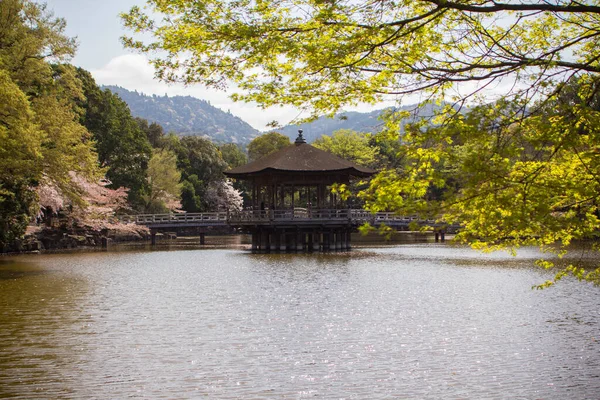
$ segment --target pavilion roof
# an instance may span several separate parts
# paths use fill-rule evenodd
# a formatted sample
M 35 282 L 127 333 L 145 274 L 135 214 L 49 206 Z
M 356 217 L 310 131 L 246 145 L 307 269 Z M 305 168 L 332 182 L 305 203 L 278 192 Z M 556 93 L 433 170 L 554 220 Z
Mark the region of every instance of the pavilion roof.
M 280 150 L 260 159 L 239 167 L 223 172 L 228 176 L 234 178 L 242 178 L 270 172 L 307 173 L 346 173 L 353 176 L 366 177 L 373 175 L 376 171 L 370 168 L 357 165 L 351 162 L 314 147 L 306 143 L 301 143 L 297 142 Z

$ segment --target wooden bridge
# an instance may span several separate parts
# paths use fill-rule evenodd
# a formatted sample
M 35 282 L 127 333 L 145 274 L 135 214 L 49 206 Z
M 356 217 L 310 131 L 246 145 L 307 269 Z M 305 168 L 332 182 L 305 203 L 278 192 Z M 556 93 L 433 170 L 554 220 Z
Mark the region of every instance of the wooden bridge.
M 371 213 L 361 209 L 317 209 L 296 208 L 287 210 L 248 210 L 233 212 L 145 214 L 124 216 L 120 219 L 124 222 L 147 226 L 151 232 L 153 244 L 157 232 L 182 231 L 194 231 L 199 234 L 201 243 L 204 244 L 204 237 L 207 231 L 232 229 L 237 227 L 240 231 L 249 232 L 261 228 L 274 229 L 282 235 L 314 229 L 319 229 L 322 233 L 321 238 L 326 244 L 328 239 L 323 239 L 328 231 L 338 232 L 341 227 L 345 233 L 347 243 L 346 247 L 349 248 L 349 234 L 359 226 L 368 223 L 374 226 L 385 225 L 397 230 L 409 230 L 411 225 L 428 226 L 434 228 L 435 235 L 443 240 L 447 225 L 431 219 L 422 219 L 417 216 L 400 216 L 390 212 Z M 261 248 L 261 239 L 257 239 L 259 243 L 256 247 Z
M 315 224 L 324 225 L 346 223 L 353 225 L 360 225 L 367 223 L 376 226 L 383 224 L 400 230 L 409 228 L 410 223 L 437 228 L 447 225 L 431 219 L 422 219 L 417 216 L 400 216 L 390 212 L 380 212 L 374 214 L 362 209 L 339 209 L 311 210 L 303 208 L 296 208 L 292 210 L 248 210 L 233 212 L 187 213 L 152 214 L 142 214 L 122 216 L 121 221 L 127 223 L 133 223 L 146 226 L 151 229 L 179 228 L 190 227 L 222 227 L 226 226 L 241 227 L 248 225 L 268 225 L 285 223 L 298 224 Z

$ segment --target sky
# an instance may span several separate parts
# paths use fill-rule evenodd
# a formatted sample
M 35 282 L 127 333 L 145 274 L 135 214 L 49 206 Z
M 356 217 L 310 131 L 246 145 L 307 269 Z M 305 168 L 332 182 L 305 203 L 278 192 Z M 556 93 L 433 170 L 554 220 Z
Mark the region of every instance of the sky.
M 209 101 L 214 106 L 238 116 L 260 131 L 267 130 L 266 124 L 274 120 L 284 125 L 300 115 L 293 107 L 276 107 L 264 110 L 253 104 L 234 102 L 230 100 L 228 93 L 206 88 L 199 84 L 186 87 L 180 84 L 167 84 L 154 78 L 154 68 L 149 65 L 145 56 L 124 48 L 118 39 L 129 32 L 124 28 L 118 15 L 135 5 L 144 6 L 145 0 L 45 0 L 46 4 L 56 17 L 64 18 L 67 22 L 66 35 L 77 38 L 79 44 L 76 56 L 72 59 L 70 63 L 90 71 L 99 85 L 116 85 L 150 95 L 189 95 Z
M 154 68 L 149 65 L 145 56 L 128 49 L 124 49 L 119 40 L 121 36 L 129 33 L 122 25 L 119 13 L 128 11 L 133 5 L 144 6 L 145 0 L 45 0 L 48 7 L 58 17 L 64 18 L 67 23 L 66 34 L 71 37 L 77 37 L 79 44 L 77 54 L 70 63 L 90 71 L 99 85 L 116 85 L 150 95 L 189 95 L 209 101 L 212 105 L 241 118 L 257 129 L 263 131 L 268 129 L 266 125 L 275 120 L 284 126 L 295 118 L 306 117 L 290 106 L 274 107 L 264 110 L 254 104 L 235 102 L 230 100 L 229 93 L 206 88 L 199 84 L 186 87 L 181 84 L 167 84 L 154 78 Z M 387 106 L 383 104 L 378 106 L 360 106 L 351 110 L 368 111 Z

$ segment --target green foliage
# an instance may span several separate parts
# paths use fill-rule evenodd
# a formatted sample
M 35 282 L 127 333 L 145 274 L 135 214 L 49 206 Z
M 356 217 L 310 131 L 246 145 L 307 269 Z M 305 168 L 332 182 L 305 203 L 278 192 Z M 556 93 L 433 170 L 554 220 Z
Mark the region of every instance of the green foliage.
M 182 184 L 182 188 L 181 201 L 182 209 L 188 212 L 200 212 L 205 210 L 206 206 L 204 199 L 206 192 L 206 185 L 201 181 L 200 181 L 196 175 L 190 175 Z
M 101 91 L 89 72 L 79 68 L 76 73 L 83 83 L 85 99 L 80 104 L 83 110 L 82 122 L 92 134 L 95 141 L 99 160 L 102 166 L 107 168 L 106 176 L 112 183 L 113 188 L 124 187 L 129 188 L 129 201 L 134 206 L 143 206 L 142 194 L 147 191 L 147 174 L 148 162 L 151 156 L 151 145 L 146 135 L 132 116 L 128 107 L 119 97 L 108 90 Z
M 0 177 L 3 181 L 12 177 L 23 177 L 33 183 L 41 178 L 41 168 L 42 152 L 41 144 L 43 133 L 34 122 L 34 115 L 26 96 L 5 70 L 0 70 Z
M 182 172 L 184 178 L 186 179 L 191 175 L 196 175 L 198 179 L 206 183 L 223 179 L 223 171 L 228 167 L 223 159 L 221 153 L 214 143 L 206 139 L 198 137 L 183 137 L 180 141 L 179 145 L 175 144 L 178 161 L 178 166 Z
M 375 211 L 384 210 L 435 215 L 450 223 L 461 224 L 456 240 L 486 251 L 534 245 L 562 257 L 572 243 L 594 237 L 600 228 L 600 151 L 600 109 L 597 95 L 590 97 L 588 93 L 597 93 L 598 82 L 585 77 L 564 88 L 561 95 L 528 111 L 524 119 L 524 104 L 503 101 L 474 108 L 470 113 L 456 117 L 449 111 L 439 116 L 439 126 L 410 125 L 402 139 L 407 167 L 399 171 L 385 171 L 372 180 L 370 190 L 363 194 L 369 208 Z M 573 263 L 564 267 L 556 274 L 555 281 L 568 274 L 598 283 L 598 270 L 585 270 Z M 431 198 L 432 188 L 443 188 L 443 196 Z M 556 263 L 543 262 L 546 268 Z
M 145 212 L 161 212 L 172 209 L 179 207 L 178 201 L 181 193 L 181 183 L 180 185 L 181 174 L 177 169 L 177 158 L 174 152 L 164 149 L 160 149 L 155 151 L 148 165 L 148 194 L 142 196 L 145 203 Z
M 206 195 L 208 186 L 212 183 L 224 180 L 223 171 L 227 168 L 227 164 L 223 159 L 221 152 L 211 141 L 203 138 L 191 136 L 180 138 L 171 133 L 164 138 L 163 143 L 164 147 L 174 152 L 177 156 L 177 167 L 181 172 L 182 179 L 181 184 L 181 206 L 183 210 L 190 212 L 197 212 L 206 211 L 208 206 Z
M 370 135 L 345 129 L 336 131 L 330 136 L 323 136 L 315 141 L 313 146 L 360 165 L 370 167 L 375 167 L 379 157 L 379 150 L 376 146 L 372 146 L 370 140 Z
M 22 235 L 31 216 L 37 200 L 35 194 L 30 188 L 40 180 L 42 171 L 41 166 L 42 157 L 41 140 L 44 134 L 34 123 L 34 114 L 30 107 L 26 96 L 12 80 L 6 71 L 0 69 L 0 250 L 8 243 Z
M 98 168 L 98 159 L 91 136 L 85 127 L 80 124 L 74 101 L 80 99 L 82 95 L 81 82 L 76 78 L 74 68 L 66 65 L 58 65 L 53 68 L 54 76 L 52 81 L 43 87 L 43 92 L 30 101 L 35 112 L 35 122 L 45 134 L 42 143 L 43 166 L 44 176 L 73 204 L 83 205 L 81 198 L 81 189 L 77 183 L 73 181 L 73 172 L 86 179 L 94 180 L 100 177 L 101 172 Z
M 291 144 L 290 140 L 288 137 L 276 132 L 270 132 L 272 133 L 267 133 L 253 139 L 248 146 L 248 156 L 250 161 L 254 161 L 264 157 Z
M 155 148 L 162 147 L 164 140 L 165 134 L 162 126 L 154 122 L 149 124 L 147 120 L 140 118 L 134 118 L 138 124 L 140 128 L 145 134 L 152 147 Z
M 35 211 L 37 198 L 34 191 L 32 191 L 29 185 L 30 183 L 23 179 L 15 178 L 3 178 L 0 182 L 0 251 L 12 241 L 22 236 L 32 215 Z
M 136 6 L 122 16 L 126 26 L 135 32 L 145 34 L 142 39 L 122 38 L 126 46 L 146 53 L 150 56 L 160 78 L 170 81 L 200 82 L 220 89 L 230 80 L 240 89 L 233 99 L 254 101 L 263 106 L 289 104 L 310 111 L 316 116 L 324 112 L 332 113 L 347 105 L 379 102 L 387 97 L 422 91 L 435 95 L 450 92 L 456 82 L 477 81 L 479 90 L 505 77 L 521 79 L 527 84 L 522 93 L 533 83 L 540 92 L 550 89 L 556 79 L 578 71 L 599 72 L 598 57 L 597 18 L 600 8 L 596 2 L 582 4 L 568 1 L 546 2 L 498 2 L 490 0 L 400 0 L 392 2 L 373 2 L 289 0 L 262 2 L 206 0 L 201 3 L 172 0 L 148 0 L 146 11 Z M 513 91 L 517 92 L 521 86 L 515 85 Z
M 241 150 L 239 146 L 233 143 L 229 143 L 220 146 L 219 149 L 221 152 L 223 160 L 225 161 L 230 169 L 246 164 L 248 161 L 246 154 Z
M 0 3 L 0 97 L 0 233 L 0 246 L 4 247 L 11 240 L 23 234 L 27 223 L 38 210 L 38 203 L 35 188 L 42 183 L 54 186 L 73 205 L 83 205 L 81 189 L 73 177 L 77 175 L 87 178 L 96 178 L 100 176 L 93 144 L 86 129 L 78 123 L 78 110 L 74 102 L 81 97 L 81 82 L 76 78 L 72 67 L 59 64 L 50 64 L 48 60 L 57 63 L 67 60 L 74 52 L 74 41 L 64 36 L 64 20 L 53 18 L 44 6 L 29 1 L 5 0 Z

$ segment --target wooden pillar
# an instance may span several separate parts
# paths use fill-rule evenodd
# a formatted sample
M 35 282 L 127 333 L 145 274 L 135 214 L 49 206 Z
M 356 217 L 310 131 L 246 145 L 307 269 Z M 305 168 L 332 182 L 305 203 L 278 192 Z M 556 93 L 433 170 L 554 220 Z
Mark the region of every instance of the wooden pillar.
M 256 231 L 253 231 L 252 234 L 252 252 L 256 252 L 258 249 L 258 234 L 260 234 Z
M 347 230 L 346 239 L 346 248 L 347 250 L 351 250 L 351 233 L 352 233 L 351 229 L 349 229 Z
M 205 234 L 206 233 L 202 232 L 200 234 L 200 243 L 201 245 L 205 245 Z
M 312 250 L 315 251 L 319 251 L 320 249 L 320 244 L 321 240 L 320 236 L 321 236 L 320 232 L 315 232 L 313 233 Z
M 339 230 L 340 240 L 340 250 L 344 251 L 345 249 L 346 251 L 346 240 L 345 238 L 346 232 L 344 228 L 343 228 Z
M 435 234 L 435 242 L 439 242 L 439 233 L 436 229 Z
M 271 252 L 275 252 L 279 249 L 278 244 L 278 239 L 277 241 L 278 236 L 278 232 L 275 230 L 273 230 L 270 234 L 270 250 Z
M 289 245 L 287 251 L 290 252 L 295 252 L 297 249 L 297 236 L 295 232 L 290 232 L 289 236 L 288 234 Z
M 260 242 L 261 240 L 260 246 L 260 250 L 263 252 L 267 252 L 269 249 L 269 235 L 267 231 L 263 229 L 262 231 L 261 229 L 261 235 Z
M 274 249 L 273 247 L 271 248 L 275 251 L 280 251 L 281 249 L 281 232 L 277 230 L 274 230 L 273 234 L 272 245 L 274 245 Z
M 156 244 L 156 231 L 151 231 L 151 246 L 155 246 Z
M 282 230 L 280 234 L 280 251 L 285 252 L 287 248 L 286 247 L 286 237 L 285 230 Z
M 305 234 L 302 232 L 300 231 L 296 233 L 296 251 L 304 251 Z
M 341 249 L 341 231 L 339 228 L 335 233 L 335 249 L 336 251 L 340 251 Z
M 257 252 L 261 252 L 262 250 L 262 229 L 258 229 L 257 232 L 257 236 L 256 234 L 257 240 L 257 249 L 256 247 Z
M 440 236 L 441 242 L 445 242 L 445 230 L 442 229 L 440 232 Z

